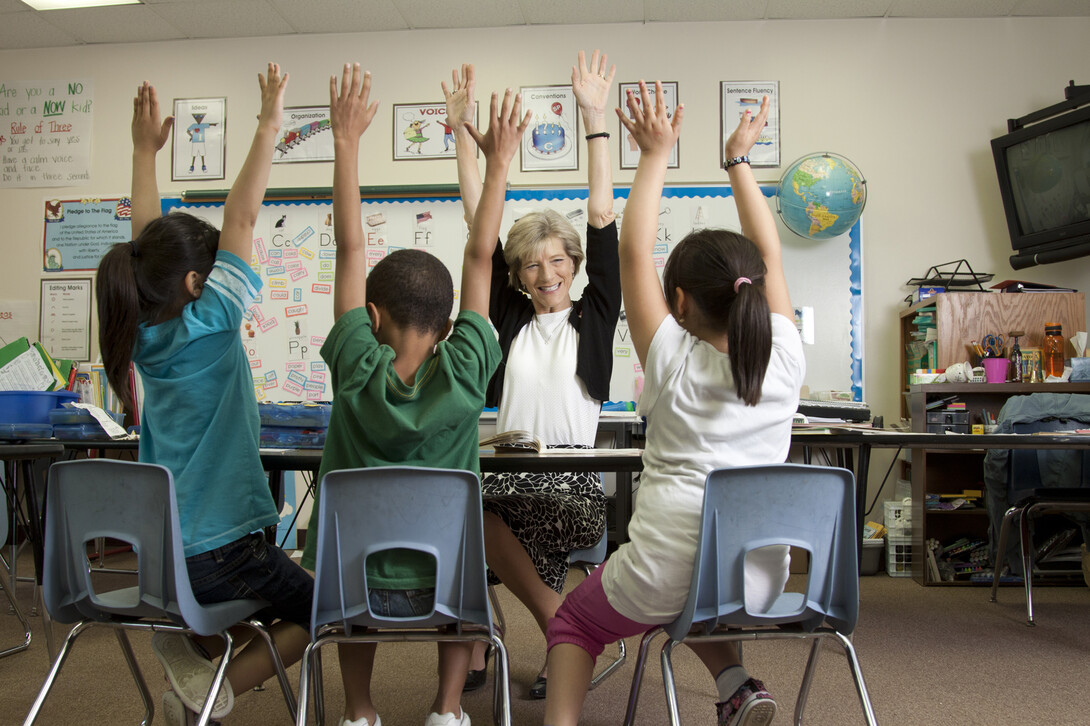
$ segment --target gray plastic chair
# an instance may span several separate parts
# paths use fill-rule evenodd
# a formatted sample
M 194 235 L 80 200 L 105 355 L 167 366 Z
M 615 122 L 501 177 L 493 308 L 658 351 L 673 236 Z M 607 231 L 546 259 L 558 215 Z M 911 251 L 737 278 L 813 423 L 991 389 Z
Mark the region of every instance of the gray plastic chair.
M 0 562 L 0 585 L 8 599 L 12 610 L 24 629 L 24 639 L 22 643 L 8 648 L 0 652 L 0 657 L 11 655 L 29 649 L 32 637 L 32 633 L 28 620 L 21 610 L 16 600 L 14 587 L 15 583 L 12 578 L 7 577 L 6 567 Z M 0 548 L 6 543 L 9 533 L 10 520 L 8 507 L 6 490 L 0 487 Z
M 684 641 L 747 641 L 767 639 L 813 639 L 796 705 L 795 722 L 800 724 L 823 640 L 830 639 L 843 647 L 867 724 L 877 724 L 850 636 L 856 624 L 859 604 L 857 539 L 853 474 L 845 469 L 794 464 L 717 469 L 707 476 L 700 534 L 689 595 L 683 611 L 675 621 L 644 635 L 636 662 L 625 725 L 633 724 L 647 654 L 651 641 L 662 631 L 669 636 L 660 653 L 670 724 L 680 724 L 671 657 L 674 646 Z M 765 613 L 748 612 L 745 606 L 744 563 L 747 552 L 771 545 L 792 545 L 810 553 L 810 571 L 804 592 L 784 592 Z
M 275 663 L 289 713 L 295 718 L 295 697 L 268 630 L 251 616 L 269 605 L 264 600 L 235 600 L 205 606 L 194 599 L 185 563 L 173 479 L 168 468 L 152 464 L 104 459 L 88 459 L 55 463 L 50 469 L 47 491 L 43 593 L 46 608 L 56 621 L 76 624 L 68 634 L 23 725 L 33 724 L 77 637 L 92 626 L 100 625 L 113 628 L 145 706 L 145 724 L 151 723 L 155 708 L 128 639 L 127 630 L 195 633 L 202 636 L 221 635 L 226 647 L 198 723 L 206 725 L 231 656 L 233 640 L 227 629 L 240 623 L 254 629 L 264 640 Z M 130 543 L 137 558 L 136 586 L 104 591 L 93 581 L 86 546 L 100 536 Z
M 467 471 L 411 467 L 381 467 L 327 472 L 321 483 L 317 531 L 315 590 L 311 623 L 312 640 L 302 655 L 297 726 L 306 725 L 308 693 L 313 686 L 317 721 L 324 722 L 319 649 L 332 643 L 355 642 L 485 641 L 496 648 L 495 718 L 505 726 L 511 723 L 507 651 L 493 628 L 487 589 L 479 477 Z M 393 548 L 418 550 L 436 558 L 436 594 L 433 612 L 425 617 L 391 618 L 370 612 L 365 562 L 369 555 Z M 451 626 L 442 633 L 437 628 Z

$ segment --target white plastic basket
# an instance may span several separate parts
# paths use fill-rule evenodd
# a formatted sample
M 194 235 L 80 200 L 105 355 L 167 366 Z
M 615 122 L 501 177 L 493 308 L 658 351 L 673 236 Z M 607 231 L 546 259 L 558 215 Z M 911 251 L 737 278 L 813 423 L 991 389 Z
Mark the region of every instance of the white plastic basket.
M 897 536 L 909 536 L 912 530 L 911 505 L 908 501 L 885 501 L 883 505 L 883 523 L 891 534 Z
M 894 577 L 908 577 L 912 575 L 913 554 L 912 537 L 905 536 L 888 535 L 886 539 L 886 569 L 889 576 Z

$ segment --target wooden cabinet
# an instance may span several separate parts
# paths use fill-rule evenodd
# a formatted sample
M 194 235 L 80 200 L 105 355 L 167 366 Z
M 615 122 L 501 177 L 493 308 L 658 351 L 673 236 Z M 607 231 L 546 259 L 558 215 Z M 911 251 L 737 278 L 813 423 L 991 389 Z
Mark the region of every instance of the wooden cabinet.
M 930 538 L 946 545 L 961 537 L 987 540 L 988 520 L 983 498 L 975 508 L 945 511 L 925 509 L 927 494 L 956 494 L 968 489 L 983 489 L 983 461 L 986 449 L 960 450 L 942 450 L 912 449 L 910 453 L 912 492 L 913 576 L 920 584 L 969 584 L 967 580 L 954 583 L 935 583 L 928 581 L 924 556 L 926 543 Z M 912 417 L 912 431 L 926 431 L 924 412 L 927 403 L 953 396 L 965 403 L 972 423 L 980 423 L 986 414 L 994 419 L 1008 397 L 1038 392 L 1090 394 L 1090 383 L 1006 384 L 969 383 L 965 384 L 935 384 L 910 386 L 908 398 Z
M 901 389 L 907 392 L 909 383 L 907 368 L 904 364 L 906 348 L 916 327 L 914 321 L 921 308 L 934 307 L 936 361 L 932 367 L 941 368 L 970 359 L 968 345 L 972 340 L 980 341 L 988 334 L 1001 334 L 1006 338 L 1011 331 L 1025 331 L 1019 342 L 1022 348 L 1040 348 L 1043 343 L 1045 322 L 1058 322 L 1062 324 L 1065 338 L 1086 329 L 1086 306 L 1084 293 L 1007 293 L 955 292 L 942 293 L 910 306 L 900 314 L 901 336 Z M 907 401 L 903 399 L 901 409 L 902 417 L 909 416 Z M 1075 354 L 1069 341 L 1065 341 L 1066 349 L 1065 358 Z

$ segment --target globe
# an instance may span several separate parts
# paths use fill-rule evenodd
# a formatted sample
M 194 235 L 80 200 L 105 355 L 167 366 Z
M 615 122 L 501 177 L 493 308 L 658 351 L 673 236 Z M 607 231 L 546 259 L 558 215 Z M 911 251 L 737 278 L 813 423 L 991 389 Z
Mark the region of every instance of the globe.
M 787 167 L 778 184 L 778 211 L 786 226 L 798 235 L 815 240 L 825 240 L 844 234 L 858 221 L 866 202 L 866 182 L 858 168 L 845 157 L 827 152 L 802 156 Z

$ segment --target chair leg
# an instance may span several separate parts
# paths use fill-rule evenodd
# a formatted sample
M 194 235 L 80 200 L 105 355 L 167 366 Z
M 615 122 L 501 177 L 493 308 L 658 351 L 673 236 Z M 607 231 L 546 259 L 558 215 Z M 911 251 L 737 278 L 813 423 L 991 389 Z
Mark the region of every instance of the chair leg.
M 203 706 L 198 718 L 197 726 L 208 726 L 215 701 L 225 678 L 225 673 L 233 652 L 233 639 L 229 632 L 225 630 L 221 634 L 224 640 L 224 652 L 210 687 Z
M 488 585 L 488 596 L 493 612 L 494 625 L 497 626 L 501 633 L 506 633 L 506 626 L 505 617 L 502 610 L 497 593 L 493 585 Z
M 671 654 L 676 641 L 668 638 L 662 649 L 660 657 L 667 708 L 671 726 L 680 726 L 680 718 L 676 686 L 672 667 Z
M 625 641 L 622 639 L 617 641 L 618 651 L 618 657 L 613 661 L 602 671 L 593 677 L 588 690 L 593 690 L 597 687 L 616 671 L 625 663 L 627 654 Z
M 1021 552 L 1024 570 L 1023 576 L 1026 600 L 1027 622 L 1029 626 L 1035 625 L 1033 614 L 1032 597 L 1032 537 L 1029 525 L 1031 507 L 1023 507 L 1019 515 L 1019 525 Z
M 263 624 L 255 620 L 251 620 L 246 623 L 264 640 L 275 668 L 277 677 L 292 721 L 296 720 L 297 706 L 296 699 L 281 658 L 271 635 Z
M 644 672 L 644 668 L 651 641 L 659 634 L 664 632 L 661 628 L 657 627 L 646 632 L 642 638 L 635 662 L 632 682 L 623 726 L 633 726 Z
M 819 659 L 823 638 L 817 637 L 813 640 L 796 703 L 795 714 L 795 722 L 796 726 L 800 726 L 803 722 L 803 715 L 806 703 L 812 683 L 814 673 Z
M 315 703 L 314 704 L 315 717 L 317 726 L 325 726 L 324 694 L 323 667 L 322 655 L 320 650 L 315 650 L 313 659 L 312 674 L 315 678 L 315 682 L 313 687 Z
M 496 634 L 490 639 L 495 650 L 494 659 L 494 698 L 493 721 L 501 726 L 511 726 L 512 722 L 510 695 L 510 682 L 509 657 L 502 639 Z
M 13 612 L 24 629 L 24 641 L 20 644 L 6 649 L 0 652 L 0 657 L 11 655 L 28 649 L 32 639 L 32 634 L 29 622 L 18 605 L 11 580 L 4 574 L 0 571 L 0 588 L 2 588 L 10 603 Z M 4 566 L 0 565 L 0 570 L 4 570 Z
M 1016 506 L 1012 506 L 1005 513 L 1001 524 L 996 553 L 996 559 L 993 570 L 993 579 L 990 600 L 992 602 L 997 602 L 997 592 L 1003 567 L 1006 562 L 1006 552 L 1007 540 L 1009 537 L 1010 528 L 1020 509 Z
M 140 726 L 151 726 L 154 716 L 154 702 L 134 654 L 129 640 L 125 631 L 119 628 L 114 628 L 114 632 L 139 692 L 145 708 L 145 717 Z
M 300 661 L 300 676 L 298 700 L 296 708 L 296 716 L 295 720 L 296 726 L 306 726 L 308 701 L 312 663 L 312 655 L 316 649 L 313 639 L 305 648 Z M 314 679 L 316 684 L 320 678 L 320 674 L 316 674 Z
M 55 660 L 24 722 L 23 726 L 30 726 L 34 723 L 43 704 L 71 650 L 72 644 L 79 635 L 94 624 L 90 621 L 82 621 L 72 628 L 67 635 Z
M 839 641 L 845 651 L 850 669 L 864 714 L 868 726 L 878 726 L 865 684 L 856 652 L 849 638 L 838 632 L 834 631 L 830 634 Z

